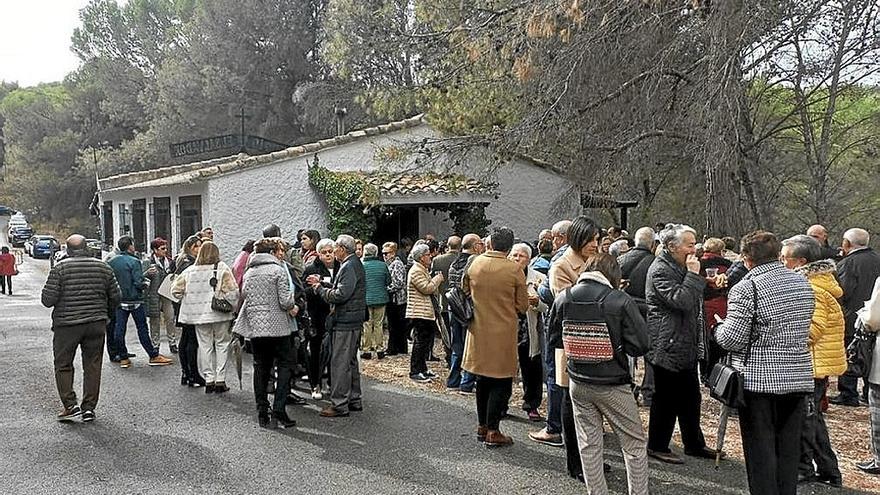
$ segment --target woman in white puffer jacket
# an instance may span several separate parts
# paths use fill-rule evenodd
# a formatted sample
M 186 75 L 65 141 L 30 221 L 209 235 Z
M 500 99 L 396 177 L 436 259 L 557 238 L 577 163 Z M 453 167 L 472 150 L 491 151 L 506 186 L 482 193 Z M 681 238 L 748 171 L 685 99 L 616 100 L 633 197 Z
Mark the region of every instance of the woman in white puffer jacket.
M 187 268 L 175 279 L 171 294 L 180 299 L 179 323 L 194 325 L 199 345 L 198 350 L 198 364 L 199 370 L 206 383 L 206 393 L 222 393 L 229 390 L 225 383 L 225 375 L 228 358 L 228 348 L 231 341 L 230 325 L 234 317 L 233 313 L 220 312 L 212 309 L 212 298 L 216 296 L 229 302 L 233 308 L 237 306 L 238 298 L 238 289 L 232 271 L 224 262 L 220 261 L 219 250 L 214 243 L 207 241 L 202 244 L 194 265 Z M 212 278 L 216 280 L 216 288 L 211 285 Z

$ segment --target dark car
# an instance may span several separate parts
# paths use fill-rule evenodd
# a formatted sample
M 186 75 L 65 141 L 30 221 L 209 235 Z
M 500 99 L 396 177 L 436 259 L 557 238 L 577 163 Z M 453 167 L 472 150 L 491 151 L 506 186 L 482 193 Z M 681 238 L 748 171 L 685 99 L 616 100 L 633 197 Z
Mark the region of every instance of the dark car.
M 20 227 L 12 227 L 9 232 L 9 241 L 13 247 L 20 247 L 24 246 L 25 242 L 33 236 L 34 232 L 32 228 L 28 226 Z
M 11 216 L 17 211 L 9 207 L 2 205 L 0 205 L 0 216 Z
M 35 258 L 42 258 L 49 259 L 59 248 L 58 240 L 52 239 L 42 239 L 35 243 L 32 249 L 32 256 Z

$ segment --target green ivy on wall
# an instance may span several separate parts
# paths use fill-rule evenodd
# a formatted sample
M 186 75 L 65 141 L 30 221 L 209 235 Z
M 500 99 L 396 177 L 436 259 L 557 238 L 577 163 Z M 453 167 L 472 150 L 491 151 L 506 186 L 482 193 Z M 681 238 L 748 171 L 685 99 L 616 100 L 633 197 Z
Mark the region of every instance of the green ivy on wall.
M 371 213 L 370 208 L 378 203 L 378 190 L 368 184 L 361 173 L 353 172 L 332 172 L 318 164 L 318 160 L 316 155 L 314 162 L 309 166 L 308 175 L 309 184 L 323 196 L 328 208 L 328 227 L 332 237 L 342 234 L 348 234 L 356 238 L 369 239 L 372 235 L 376 228 L 376 217 Z

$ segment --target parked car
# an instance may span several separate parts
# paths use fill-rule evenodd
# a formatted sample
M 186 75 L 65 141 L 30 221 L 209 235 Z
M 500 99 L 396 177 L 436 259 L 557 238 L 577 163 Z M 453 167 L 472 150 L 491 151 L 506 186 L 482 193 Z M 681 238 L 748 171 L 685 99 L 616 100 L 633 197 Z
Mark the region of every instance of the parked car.
M 35 258 L 42 258 L 49 259 L 59 248 L 58 241 L 53 238 L 48 239 L 42 239 L 35 243 L 32 249 L 32 256 Z
M 26 241 L 34 235 L 33 229 L 28 226 L 16 226 L 9 229 L 8 238 L 13 247 L 23 247 Z
M 0 205 L 0 216 L 12 216 L 15 212 L 16 211 L 9 207 L 8 206 Z
M 25 243 L 24 247 L 25 251 L 28 255 L 33 256 L 34 251 L 33 248 L 39 241 L 44 240 L 50 240 L 54 242 L 57 247 L 58 241 L 52 235 L 44 234 L 38 234 L 33 236 Z

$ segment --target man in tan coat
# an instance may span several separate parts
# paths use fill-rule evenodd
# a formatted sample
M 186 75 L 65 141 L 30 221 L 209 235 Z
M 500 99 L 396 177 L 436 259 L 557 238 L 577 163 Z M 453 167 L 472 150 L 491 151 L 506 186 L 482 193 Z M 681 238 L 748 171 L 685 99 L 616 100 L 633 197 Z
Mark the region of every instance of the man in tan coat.
M 474 318 L 468 330 L 463 367 L 476 376 L 476 392 L 478 423 L 477 438 L 488 446 L 499 446 L 512 444 L 512 439 L 499 431 L 500 420 L 508 405 L 512 390 L 512 379 L 518 373 L 517 348 L 518 314 L 526 312 L 530 303 L 523 272 L 517 264 L 506 258 L 513 245 L 514 233 L 506 228 L 501 228 L 491 235 L 489 250 L 475 259 L 468 270 L 463 282 L 463 289 L 472 296 L 474 304 Z

